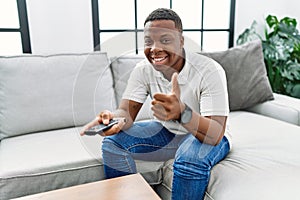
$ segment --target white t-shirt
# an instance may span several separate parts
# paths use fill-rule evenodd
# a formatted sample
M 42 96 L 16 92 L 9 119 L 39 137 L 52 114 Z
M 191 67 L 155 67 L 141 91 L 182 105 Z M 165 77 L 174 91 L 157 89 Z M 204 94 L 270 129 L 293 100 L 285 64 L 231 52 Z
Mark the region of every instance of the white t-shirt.
M 229 107 L 227 87 L 226 76 L 222 67 L 215 61 L 205 56 L 199 54 L 186 51 L 185 64 L 178 76 L 178 81 L 180 89 L 180 99 L 196 112 L 200 113 L 203 116 L 211 116 L 215 115 L 222 116 L 229 116 Z M 170 93 L 172 88 L 171 82 L 166 79 L 161 72 L 155 70 L 148 60 L 146 59 L 136 65 L 131 74 L 125 91 L 123 95 L 123 99 L 132 100 L 143 104 L 149 94 L 152 99 L 154 93 Z M 159 120 L 167 129 L 176 134 L 185 134 L 189 132 L 176 121 L 163 121 Z M 226 127 L 225 136 L 230 140 L 228 128 Z

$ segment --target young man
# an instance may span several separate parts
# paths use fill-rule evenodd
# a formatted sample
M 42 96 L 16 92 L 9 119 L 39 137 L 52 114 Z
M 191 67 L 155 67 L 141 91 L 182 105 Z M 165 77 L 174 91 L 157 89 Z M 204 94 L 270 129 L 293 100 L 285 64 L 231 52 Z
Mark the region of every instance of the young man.
M 85 126 L 81 133 L 83 135 L 85 130 L 100 123 L 108 124 L 110 119 L 118 117 L 126 118 L 126 122 L 121 121 L 105 132 L 102 149 L 105 173 L 108 178 L 116 177 L 137 172 L 134 159 L 151 160 L 160 161 L 175 158 L 173 166 L 174 172 L 172 190 L 172 199 L 185 200 L 203 199 L 209 181 L 210 171 L 214 165 L 223 159 L 228 153 L 230 148 L 226 126 L 226 122 L 229 111 L 226 79 L 225 74 L 221 66 L 212 60 L 204 56 L 186 51 L 184 45 L 181 20 L 175 12 L 169 9 L 156 9 L 148 16 L 144 24 L 144 53 L 147 59 L 137 64 L 131 75 L 119 107 L 115 112 L 104 110 L 91 122 Z M 155 120 L 139 122 L 133 122 L 149 94 L 152 99 L 152 109 Z

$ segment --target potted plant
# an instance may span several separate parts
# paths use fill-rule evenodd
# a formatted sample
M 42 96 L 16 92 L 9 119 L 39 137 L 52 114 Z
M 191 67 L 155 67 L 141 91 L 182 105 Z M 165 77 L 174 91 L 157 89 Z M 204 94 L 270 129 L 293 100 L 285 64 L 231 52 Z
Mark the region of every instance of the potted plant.
M 293 18 L 285 17 L 280 20 L 278 20 L 276 16 L 270 15 L 266 17 L 266 26 L 263 38 L 263 34 L 259 34 L 257 30 L 257 23 L 255 20 L 252 24 L 251 27 L 246 29 L 237 39 L 237 45 L 239 45 L 256 39 L 260 39 L 262 43 L 264 58 L 267 70 L 268 77 L 273 91 L 274 92 L 300 98 L 300 37 L 299 32 L 296 27 L 298 22 Z

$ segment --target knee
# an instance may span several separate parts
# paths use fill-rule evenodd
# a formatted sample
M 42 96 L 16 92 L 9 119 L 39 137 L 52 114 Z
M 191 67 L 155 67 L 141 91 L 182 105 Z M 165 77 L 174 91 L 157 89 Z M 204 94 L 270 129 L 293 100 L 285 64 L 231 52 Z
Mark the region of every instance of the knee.
M 102 153 L 104 153 L 104 154 L 112 148 L 110 147 L 114 145 L 112 140 L 109 140 L 109 139 L 105 137 L 102 142 L 102 146 L 101 147 Z
M 195 178 L 201 176 L 208 176 L 210 172 L 211 168 L 210 164 L 209 163 L 206 159 L 195 156 L 196 152 L 184 152 L 186 153 L 179 154 L 177 153 L 175 157 L 174 163 L 173 165 L 174 173 L 176 173 L 179 175 L 185 176 L 190 176 L 191 178 Z
M 108 152 L 114 152 L 118 151 L 119 148 L 120 150 L 120 146 L 119 146 L 117 141 L 112 137 L 114 136 L 108 136 L 110 137 L 106 137 L 103 139 L 101 148 L 103 153 Z

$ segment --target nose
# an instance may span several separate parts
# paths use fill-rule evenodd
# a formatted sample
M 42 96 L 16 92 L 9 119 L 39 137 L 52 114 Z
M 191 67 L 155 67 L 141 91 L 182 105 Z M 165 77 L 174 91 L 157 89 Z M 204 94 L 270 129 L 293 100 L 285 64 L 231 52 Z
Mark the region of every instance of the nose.
M 150 51 L 155 54 L 159 53 L 159 52 L 163 51 L 163 49 L 161 45 L 157 42 L 153 42 L 153 43 L 150 48 Z

